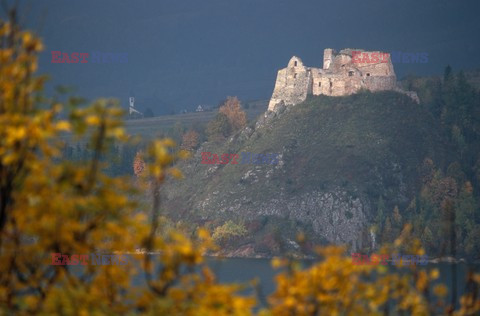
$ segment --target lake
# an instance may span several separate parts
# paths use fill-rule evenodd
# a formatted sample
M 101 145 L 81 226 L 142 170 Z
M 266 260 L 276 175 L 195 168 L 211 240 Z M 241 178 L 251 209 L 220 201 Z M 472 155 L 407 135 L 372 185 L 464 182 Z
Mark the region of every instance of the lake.
M 238 283 L 247 282 L 256 278 L 260 279 L 261 291 L 264 296 L 274 293 L 275 285 L 274 277 L 279 271 L 271 266 L 271 259 L 243 258 L 230 258 L 224 259 L 212 258 L 208 258 L 207 263 L 217 277 L 220 283 Z M 471 268 L 478 273 L 480 270 L 480 264 L 474 264 L 456 263 L 457 287 L 457 298 L 463 294 L 465 290 L 467 271 Z M 452 263 L 430 263 L 425 266 L 420 266 L 420 269 L 424 269 L 431 270 L 438 267 L 440 274 L 440 278 L 433 284 L 444 283 L 450 290 L 452 277 L 451 269 Z M 144 275 L 137 275 L 132 282 L 136 285 L 145 285 L 145 280 Z M 388 264 L 389 271 L 408 271 L 408 269 L 394 266 Z M 310 260 L 303 260 L 305 267 L 312 264 L 316 261 Z M 252 290 L 242 292 L 248 294 L 252 293 Z M 451 294 L 449 290 L 449 300 Z

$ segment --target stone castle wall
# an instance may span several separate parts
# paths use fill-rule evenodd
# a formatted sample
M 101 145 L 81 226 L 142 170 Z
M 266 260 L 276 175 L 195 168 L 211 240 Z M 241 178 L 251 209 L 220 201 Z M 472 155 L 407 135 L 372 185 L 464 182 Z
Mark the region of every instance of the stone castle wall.
M 340 96 L 352 94 L 357 92 L 361 89 L 367 89 L 372 91 L 393 90 L 404 92 L 397 87 L 396 75 L 389 55 L 385 55 L 383 61 L 379 59 L 378 61 L 365 63 L 360 59 L 355 62 L 352 61 L 352 51 L 360 51 L 370 54 L 374 53 L 379 54 L 385 54 L 379 51 L 373 52 L 366 52 L 360 49 L 345 49 L 337 53 L 332 49 L 324 49 L 323 68 L 314 68 L 306 67 L 299 57 L 293 56 L 290 60 L 286 68 L 279 70 L 273 94 L 268 106 L 268 110 L 273 111 L 276 105 L 280 103 L 287 105 L 294 105 L 302 102 L 306 99 L 308 95 L 319 95 Z M 414 99 L 418 102 L 418 97 Z
M 275 86 L 274 92 L 271 99 L 270 104 L 273 103 L 277 104 L 283 101 L 287 104 L 297 104 L 302 102 L 306 99 L 307 95 L 311 93 L 312 78 L 311 72 L 308 68 L 304 66 L 300 58 L 296 57 L 292 57 L 287 67 L 278 71 L 277 80 Z

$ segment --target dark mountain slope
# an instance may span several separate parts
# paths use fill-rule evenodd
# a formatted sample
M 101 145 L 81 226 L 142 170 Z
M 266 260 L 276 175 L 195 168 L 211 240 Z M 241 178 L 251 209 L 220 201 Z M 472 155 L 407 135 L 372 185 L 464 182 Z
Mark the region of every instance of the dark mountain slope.
M 376 202 L 381 195 L 391 211 L 394 205 L 405 206 L 419 189 L 418 168 L 426 157 L 433 159 L 438 166 L 444 166 L 449 160 L 449 146 L 443 134 L 430 115 L 407 97 L 394 92 L 374 93 L 366 92 L 346 97 L 312 97 L 300 105 L 280 109 L 277 114 L 271 112 L 258 120 L 254 129 L 246 128 L 222 144 L 206 143 L 197 151 L 192 159 L 179 165 L 186 176 L 185 180 L 168 187 L 165 193 L 165 206 L 174 218 L 211 225 L 212 229 L 228 220 L 243 224 L 249 232 L 243 238 L 234 238 L 227 246 L 242 249 L 241 255 L 252 255 L 256 253 L 272 254 L 287 247 L 293 249 L 298 247 L 293 241 L 297 232 L 304 231 L 311 240 L 346 243 L 357 249 L 373 241 L 368 231 L 376 214 Z M 201 164 L 201 152 L 210 152 L 218 154 L 247 152 L 258 153 L 280 153 L 279 165 L 251 165 L 237 164 L 215 165 Z

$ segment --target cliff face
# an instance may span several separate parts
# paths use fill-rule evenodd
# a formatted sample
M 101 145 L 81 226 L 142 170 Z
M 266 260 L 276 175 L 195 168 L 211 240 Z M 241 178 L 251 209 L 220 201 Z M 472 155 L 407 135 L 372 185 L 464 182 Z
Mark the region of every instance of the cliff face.
M 390 210 L 396 205 L 402 207 L 410 201 L 417 189 L 417 169 L 426 157 L 432 158 L 440 166 L 447 160 L 448 150 L 444 137 L 432 119 L 409 98 L 394 92 L 373 93 L 362 93 L 346 97 L 335 98 L 323 96 L 310 98 L 305 102 L 294 107 L 277 107 L 275 112 L 268 112 L 258 120 L 253 128 L 248 127 L 222 144 L 204 143 L 191 160 L 179 165 L 186 177 L 184 181 L 167 186 L 164 195 L 166 207 L 174 219 L 206 224 L 213 228 L 230 219 L 245 226 L 249 233 L 233 240 L 224 246 L 242 256 L 271 255 L 287 250 L 300 250 L 294 239 L 298 232 L 304 232 L 312 244 L 328 242 L 346 244 L 355 249 L 367 247 L 373 242 L 369 230 L 376 215 L 376 203 L 381 195 Z M 278 165 L 253 165 L 237 164 L 211 165 L 201 164 L 201 152 L 238 154 L 242 152 L 263 153 L 279 153 Z

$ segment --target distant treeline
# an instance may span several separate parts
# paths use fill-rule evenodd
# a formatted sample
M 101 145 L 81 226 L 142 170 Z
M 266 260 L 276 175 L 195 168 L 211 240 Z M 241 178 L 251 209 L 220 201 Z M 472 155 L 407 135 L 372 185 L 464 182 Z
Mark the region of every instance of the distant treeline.
M 114 144 L 109 147 L 109 150 L 100 157 L 100 161 L 103 163 L 103 170 L 110 176 L 118 176 L 133 175 L 133 163 L 136 153 L 143 148 L 143 145 L 120 145 Z M 90 161 L 93 157 L 93 151 L 85 144 L 78 143 L 73 145 L 68 143 L 66 143 L 63 149 L 63 159 L 81 163 Z

